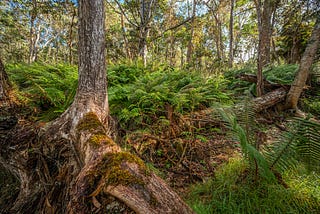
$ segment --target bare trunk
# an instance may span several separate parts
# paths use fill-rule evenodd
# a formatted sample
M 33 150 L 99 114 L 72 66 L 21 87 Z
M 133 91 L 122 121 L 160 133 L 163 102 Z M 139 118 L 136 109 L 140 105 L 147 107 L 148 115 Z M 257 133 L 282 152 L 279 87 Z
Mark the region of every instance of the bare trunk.
M 125 27 L 124 22 L 124 16 L 121 12 L 121 26 L 124 42 L 124 50 L 126 54 L 126 57 L 130 59 L 132 59 L 131 53 L 129 47 L 128 39 L 127 39 Z
M 189 65 L 191 63 L 193 50 L 193 42 L 195 22 L 194 19 L 195 21 L 196 7 L 196 0 L 193 0 L 192 15 L 192 19 L 190 31 L 190 37 L 188 42 L 187 51 L 186 61 Z
M 73 44 L 73 33 L 74 21 L 76 14 L 76 12 L 75 7 L 73 10 L 72 17 L 70 25 L 69 34 L 68 49 L 69 49 L 68 52 L 68 58 L 69 64 L 73 64 L 73 56 L 72 52 Z
M 7 74 L 5 70 L 4 64 L 2 63 L 1 56 L 0 57 L 0 106 L 4 105 L 2 104 L 7 104 L 7 103 L 9 100 L 9 93 L 10 85 L 9 80 Z
M 37 2 L 36 0 L 32 0 L 32 8 L 30 12 L 30 22 L 29 39 L 29 53 L 28 62 L 29 64 L 35 61 L 36 57 L 36 42 L 38 34 L 36 34 L 35 26 L 35 22 L 37 17 L 37 10 L 38 10 L 37 6 Z
M 298 101 L 301 94 L 306 83 L 309 73 L 309 71 L 312 65 L 315 56 L 318 50 L 319 45 L 320 41 L 320 15 L 317 15 L 317 20 L 312 33 L 311 37 L 304 53 L 301 60 L 298 72 L 293 83 L 292 84 L 289 92 L 286 99 L 286 108 L 290 108 L 295 109 L 297 108 Z
M 272 17 L 272 13 L 275 8 L 276 3 L 271 0 L 264 0 L 263 5 L 262 4 L 261 0 L 255 0 L 257 14 L 258 20 L 259 42 L 258 46 L 258 50 L 257 69 L 258 69 L 257 74 L 258 79 L 257 86 L 257 96 L 261 96 L 264 94 L 263 77 L 262 71 L 264 67 L 270 63 L 270 49 L 272 30 L 272 25 L 271 21 Z
M 232 68 L 233 66 L 233 57 L 234 59 L 233 52 L 233 23 L 234 19 L 233 15 L 234 5 L 234 1 L 236 0 L 231 0 L 230 16 L 229 27 L 229 67 Z
M 148 52 L 147 43 L 147 39 L 149 34 L 149 30 L 148 27 L 142 27 L 142 29 L 140 31 L 139 49 L 139 56 L 142 58 L 144 66 L 148 65 L 147 64 L 147 56 Z

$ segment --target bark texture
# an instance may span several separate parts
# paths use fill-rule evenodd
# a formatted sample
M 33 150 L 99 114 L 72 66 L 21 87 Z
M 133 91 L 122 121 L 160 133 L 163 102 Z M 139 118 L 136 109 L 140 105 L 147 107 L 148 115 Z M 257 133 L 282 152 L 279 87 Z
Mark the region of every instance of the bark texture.
M 263 110 L 271 107 L 274 106 L 282 101 L 284 101 L 285 97 L 286 97 L 287 91 L 285 88 L 279 88 L 275 90 L 264 95 L 254 99 L 252 102 L 253 102 L 253 106 L 256 112 L 260 112 Z
M 264 88 L 263 75 L 262 73 L 263 67 L 270 63 L 270 50 L 272 30 L 273 26 L 272 25 L 272 15 L 275 11 L 277 2 L 276 0 L 264 0 L 263 2 L 260 0 L 255 0 L 256 8 L 257 12 L 258 24 L 259 38 L 258 51 L 257 70 L 258 68 L 257 75 L 257 95 L 261 97 L 264 93 Z
M 309 71 L 312 65 L 315 56 L 318 50 L 319 45 L 320 41 L 320 15 L 318 12 L 317 20 L 312 33 L 311 37 L 304 53 L 302 57 L 298 71 L 293 83 L 287 96 L 286 101 L 286 108 L 288 108 L 297 109 L 298 101 L 305 85 L 309 74 Z
M 232 68 L 233 66 L 233 60 L 234 56 L 233 51 L 234 53 L 233 48 L 233 39 L 234 41 L 233 34 L 233 29 L 234 13 L 234 6 L 235 0 L 231 0 L 230 13 L 229 30 L 229 59 L 228 64 L 229 62 L 229 67 Z
M 7 74 L 5 70 L 4 64 L 2 63 L 1 56 L 0 57 L 0 102 L 3 103 L 4 101 L 8 101 L 9 93 L 10 84 L 9 81 Z

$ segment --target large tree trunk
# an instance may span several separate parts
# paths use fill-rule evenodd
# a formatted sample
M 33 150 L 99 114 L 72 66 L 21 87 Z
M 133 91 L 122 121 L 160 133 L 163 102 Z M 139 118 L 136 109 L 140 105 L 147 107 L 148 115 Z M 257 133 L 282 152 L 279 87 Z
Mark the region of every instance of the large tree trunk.
M 301 94 L 306 83 L 309 73 L 310 68 L 313 62 L 313 60 L 318 50 L 319 45 L 320 41 L 320 14 L 318 14 L 316 23 L 310 39 L 305 51 L 302 57 L 298 71 L 294 81 L 287 96 L 286 101 L 286 108 L 290 108 L 295 109 L 297 108 L 298 101 Z
M 167 184 L 157 176 L 137 157 L 121 149 L 110 137 L 112 125 L 108 124 L 108 106 L 105 61 L 104 4 L 103 0 L 88 1 L 79 0 L 79 83 L 74 102 L 59 118 L 41 129 L 24 125 L 9 131 L 5 140 L 0 142 L 0 163 L 20 179 L 20 192 L 16 201 L 11 207 L 9 213 L 132 213 L 194 213 Z
M 8 101 L 8 98 L 10 85 L 7 74 L 5 70 L 4 64 L 2 63 L 1 56 L 0 57 L 0 103 L 3 103 L 4 101 Z

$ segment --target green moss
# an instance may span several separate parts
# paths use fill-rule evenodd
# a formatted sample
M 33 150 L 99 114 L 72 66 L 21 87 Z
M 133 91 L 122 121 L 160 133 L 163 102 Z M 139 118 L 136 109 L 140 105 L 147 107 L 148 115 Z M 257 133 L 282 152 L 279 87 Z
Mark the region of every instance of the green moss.
M 93 137 L 92 135 L 88 141 L 91 145 L 95 146 L 99 146 L 103 144 L 108 145 L 115 145 L 115 142 L 110 138 L 104 134 L 94 134 Z
M 86 114 L 79 123 L 77 127 L 77 130 L 80 131 L 88 131 L 93 132 L 97 134 L 104 134 L 104 129 L 103 125 L 98 118 L 97 115 L 92 112 L 90 112 Z
M 107 178 L 107 184 L 116 185 L 122 184 L 123 185 L 138 184 L 143 186 L 145 184 L 143 180 L 134 175 L 127 170 L 125 169 L 123 169 L 119 166 L 114 166 L 108 171 Z
M 144 183 L 142 179 L 133 174 L 127 170 L 122 168 L 122 164 L 125 162 L 134 163 L 138 165 L 140 170 L 146 172 L 146 167 L 143 161 L 139 158 L 127 152 L 121 152 L 117 153 L 109 153 L 104 156 L 104 170 L 103 168 L 100 170 L 105 171 L 106 175 L 108 181 L 106 182 L 109 184 L 125 184 L 123 185 L 137 184 L 144 185 Z

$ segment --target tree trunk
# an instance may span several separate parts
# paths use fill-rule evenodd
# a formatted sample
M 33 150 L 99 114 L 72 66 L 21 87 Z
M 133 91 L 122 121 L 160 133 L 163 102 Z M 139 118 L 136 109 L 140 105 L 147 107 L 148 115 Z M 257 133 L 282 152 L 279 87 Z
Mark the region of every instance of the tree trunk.
M 73 55 L 72 51 L 73 45 L 73 34 L 74 20 L 76 16 L 76 12 L 75 8 L 73 8 L 72 17 L 69 30 L 68 48 L 68 60 L 69 64 L 73 64 Z M 73 4 L 72 7 L 74 7 Z
M 320 41 L 320 14 L 318 14 L 315 26 L 314 27 L 311 37 L 304 53 L 302 57 L 298 71 L 293 83 L 292 84 L 289 92 L 287 96 L 286 101 L 285 107 L 288 108 L 297 109 L 297 106 L 299 98 L 302 92 L 307 80 L 309 73 L 309 71 L 312 65 L 315 56 L 318 50 L 319 45 Z
M 182 213 L 187 214 L 193 212 L 167 184 L 157 176 L 137 157 L 127 152 L 123 152 L 119 146 L 110 138 L 113 126 L 108 123 L 108 106 L 105 61 L 104 0 L 91 1 L 79 0 L 79 80 L 77 92 L 73 103 L 60 117 L 40 130 L 35 127 L 24 125 L 11 130 L 4 141 L 0 137 L 0 162 L 20 179 L 20 193 L 15 203 L 10 206 L 10 213 L 134 213 L 152 214 L 157 213 Z M 36 136 L 39 131 L 40 137 Z
M 124 42 L 124 51 L 126 54 L 126 58 L 130 59 L 131 61 L 132 57 L 131 54 L 128 40 L 126 35 L 126 31 L 124 21 L 124 16 L 121 12 L 120 16 L 121 18 L 121 28 L 123 36 Z
M 192 42 L 194 35 L 194 31 L 196 8 L 196 0 L 193 0 L 192 11 L 192 18 L 190 32 L 190 36 L 187 47 L 187 50 L 186 63 L 190 64 L 192 59 L 193 45 L 193 40 Z
M 258 20 L 259 42 L 258 47 L 257 74 L 258 79 L 257 84 L 257 96 L 262 96 L 264 92 L 263 77 L 262 71 L 264 66 L 265 66 L 270 63 L 270 47 L 272 31 L 272 23 L 271 21 L 272 17 L 272 13 L 275 8 L 276 3 L 271 0 L 264 0 L 263 5 L 261 1 L 262 0 L 255 0 L 257 15 Z
M 29 64 L 33 62 L 34 62 L 36 55 L 36 42 L 35 27 L 35 23 L 37 15 L 37 10 L 38 10 L 37 6 L 37 2 L 36 0 L 32 0 L 32 8 L 30 11 L 30 22 L 29 39 L 29 55 L 28 62 Z
M 1 107 L 1 103 L 6 102 L 9 100 L 9 91 L 10 85 L 9 80 L 7 74 L 5 70 L 4 64 L 2 63 L 1 56 L 0 57 L 0 105 Z
M 230 16 L 229 27 L 229 67 L 232 68 L 233 66 L 233 57 L 234 59 L 233 52 L 233 23 L 234 19 L 233 15 L 234 5 L 235 0 L 231 0 Z

